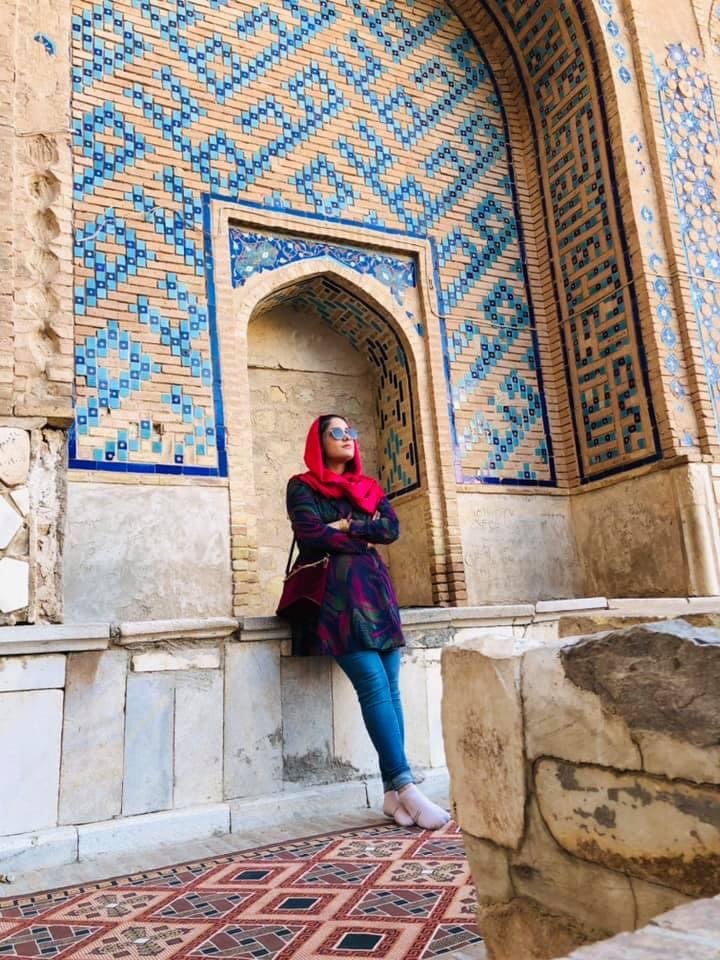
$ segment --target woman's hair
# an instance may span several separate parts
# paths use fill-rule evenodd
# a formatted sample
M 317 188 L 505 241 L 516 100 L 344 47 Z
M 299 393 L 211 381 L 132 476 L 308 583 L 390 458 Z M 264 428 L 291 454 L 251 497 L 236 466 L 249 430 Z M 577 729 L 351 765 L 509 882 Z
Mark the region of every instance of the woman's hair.
M 324 433 L 330 422 L 334 419 L 339 419 L 343 420 L 347 423 L 347 418 L 339 414 L 327 414 L 320 417 L 319 429 L 321 440 Z

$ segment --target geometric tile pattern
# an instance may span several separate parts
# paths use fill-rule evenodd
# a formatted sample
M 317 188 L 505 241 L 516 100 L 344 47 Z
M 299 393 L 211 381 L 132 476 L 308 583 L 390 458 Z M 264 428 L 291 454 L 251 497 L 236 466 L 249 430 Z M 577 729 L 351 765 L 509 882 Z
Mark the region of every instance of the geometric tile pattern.
M 412 491 L 420 486 L 420 472 L 417 453 L 415 406 L 410 368 L 406 352 L 395 330 L 381 314 L 358 294 L 349 291 L 326 275 L 302 281 L 265 300 L 262 309 L 270 309 L 278 302 L 282 302 L 301 319 L 313 319 L 321 321 L 348 341 L 352 347 L 365 357 L 374 373 L 374 384 L 378 458 L 378 479 L 390 498 Z M 403 261 L 398 261 L 393 275 L 403 274 Z
M 709 395 L 714 416 L 716 436 L 720 440 L 720 198 L 714 169 L 720 134 L 710 78 L 702 67 L 702 56 L 697 49 L 671 43 L 663 66 L 654 65 L 667 153 L 675 202 L 679 217 L 681 240 L 685 258 L 685 269 L 688 280 Z
M 298 261 L 319 257 L 329 257 L 361 274 L 373 276 L 387 287 L 398 305 L 403 306 L 405 289 L 416 286 L 415 265 L 413 259 L 384 256 L 368 250 L 324 242 L 310 241 L 304 238 L 262 234 L 231 227 L 229 233 L 231 260 L 232 282 L 234 287 L 242 286 L 253 275 Z
M 213 196 L 431 238 L 436 249 L 436 287 L 453 409 L 459 481 L 554 482 L 547 425 L 540 385 L 540 363 L 502 106 L 488 64 L 460 20 L 445 7 L 421 0 L 410 5 L 391 0 L 272 0 L 268 3 L 174 0 L 75 0 L 73 23 L 73 114 L 77 419 L 71 449 L 71 464 L 100 470 L 216 473 L 223 470 L 225 436 L 216 359 L 210 237 L 204 230 L 207 197 Z M 110 333 L 127 348 L 110 349 Z M 99 357 L 98 340 L 107 341 L 106 356 Z
M 581 478 L 585 481 L 657 458 L 659 448 L 627 244 L 622 229 L 622 216 L 610 149 L 603 94 L 587 24 L 577 2 L 566 0 L 502 3 L 499 12 L 520 48 L 529 80 L 528 98 L 540 118 L 535 145 L 545 177 L 543 201 L 548 224 L 548 255 L 553 267 L 554 300 L 557 305 Z M 613 2 L 600 0 L 606 14 L 612 14 Z
M 213 960 L 326 960 L 343 957 L 387 959 L 439 957 L 482 941 L 475 924 L 476 901 L 458 827 L 452 822 L 437 833 L 381 825 L 264 847 L 218 858 L 16 900 L 0 900 L 0 957 L 58 957 L 81 960 L 142 960 L 149 957 L 159 960 Z

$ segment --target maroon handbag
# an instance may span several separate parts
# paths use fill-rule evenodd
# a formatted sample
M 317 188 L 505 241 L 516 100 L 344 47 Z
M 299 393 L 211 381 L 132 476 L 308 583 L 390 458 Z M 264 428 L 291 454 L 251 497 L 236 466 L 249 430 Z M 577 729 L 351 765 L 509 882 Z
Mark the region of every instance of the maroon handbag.
M 290 620 L 313 618 L 317 616 L 326 594 L 329 572 L 330 556 L 326 555 L 318 561 L 291 567 L 292 556 L 296 541 L 293 540 L 288 558 L 282 592 L 276 612 L 277 616 Z

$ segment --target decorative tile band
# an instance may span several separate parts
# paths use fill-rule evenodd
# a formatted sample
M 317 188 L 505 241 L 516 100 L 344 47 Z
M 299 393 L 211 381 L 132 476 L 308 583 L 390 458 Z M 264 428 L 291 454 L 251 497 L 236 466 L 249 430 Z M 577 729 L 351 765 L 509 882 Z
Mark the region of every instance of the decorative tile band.
M 243 286 L 253 274 L 275 269 L 294 262 L 316 258 L 330 258 L 360 274 L 372 276 L 386 286 L 399 306 L 404 304 L 406 289 L 416 287 L 416 274 L 414 261 L 385 256 L 359 248 L 309 240 L 299 237 L 289 237 L 263 233 L 249 232 L 232 226 L 229 232 L 232 278 L 233 287 Z

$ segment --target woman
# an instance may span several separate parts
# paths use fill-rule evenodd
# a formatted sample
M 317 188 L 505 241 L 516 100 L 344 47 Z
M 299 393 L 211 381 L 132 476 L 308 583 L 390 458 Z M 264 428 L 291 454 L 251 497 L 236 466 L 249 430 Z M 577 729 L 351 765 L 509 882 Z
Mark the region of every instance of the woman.
M 287 489 L 287 508 L 300 553 L 297 563 L 308 564 L 330 555 L 327 592 L 316 619 L 293 623 L 293 654 L 323 654 L 333 656 L 356 689 L 366 727 L 378 755 L 384 786 L 383 812 L 401 825 L 437 829 L 450 820 L 447 813 L 424 796 L 417 787 L 405 755 L 403 719 L 399 688 L 400 648 L 404 643 L 397 601 L 388 571 L 372 544 L 395 542 L 399 532 L 398 519 L 378 482 L 363 474 L 357 432 L 339 415 L 325 415 L 314 421 L 308 433 L 305 451 L 306 473 L 290 478 Z

